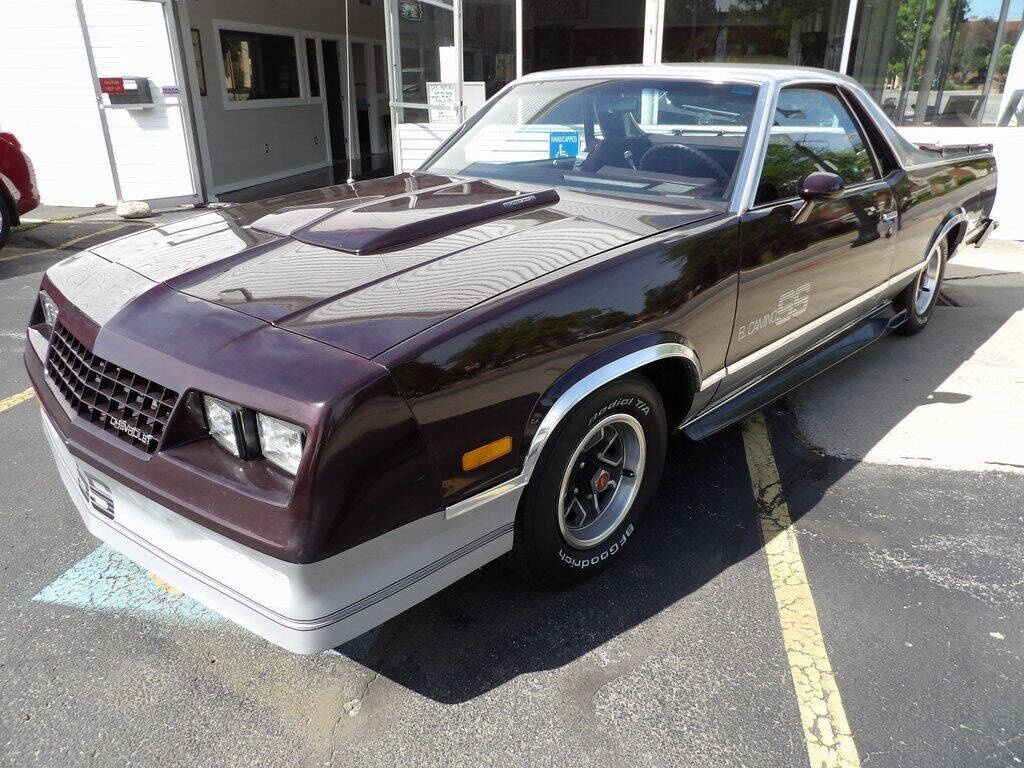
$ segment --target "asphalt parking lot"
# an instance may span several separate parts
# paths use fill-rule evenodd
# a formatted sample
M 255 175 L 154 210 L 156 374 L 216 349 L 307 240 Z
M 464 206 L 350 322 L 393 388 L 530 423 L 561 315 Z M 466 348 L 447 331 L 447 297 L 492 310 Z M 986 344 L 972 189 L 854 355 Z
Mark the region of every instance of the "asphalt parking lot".
M 88 766 L 420 766 L 1013 766 L 1024 762 L 1024 356 L 1024 247 L 999 244 L 956 266 L 932 326 L 914 339 L 887 338 L 743 425 L 699 443 L 673 442 L 662 488 L 634 548 L 618 568 L 570 592 L 537 591 L 494 563 L 339 650 L 305 658 L 282 651 L 220 619 L 102 547 L 86 533 L 53 468 L 21 362 L 22 330 L 43 269 L 69 251 L 147 224 L 80 221 L 51 223 L 16 235 L 0 255 L 0 738 L 0 765 Z

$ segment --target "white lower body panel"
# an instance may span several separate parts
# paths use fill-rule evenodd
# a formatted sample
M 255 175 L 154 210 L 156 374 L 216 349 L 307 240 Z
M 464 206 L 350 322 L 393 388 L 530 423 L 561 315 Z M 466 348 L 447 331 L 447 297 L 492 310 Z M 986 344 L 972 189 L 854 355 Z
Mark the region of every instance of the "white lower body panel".
M 323 561 L 305 565 L 278 560 L 218 534 L 175 513 L 73 456 L 58 431 L 43 413 L 44 426 L 60 475 L 88 530 L 99 539 L 206 606 L 281 647 L 300 653 L 315 653 L 342 644 L 403 611 L 511 549 L 515 514 L 522 488 L 513 488 L 454 518 L 447 518 L 444 511 L 422 518 Z

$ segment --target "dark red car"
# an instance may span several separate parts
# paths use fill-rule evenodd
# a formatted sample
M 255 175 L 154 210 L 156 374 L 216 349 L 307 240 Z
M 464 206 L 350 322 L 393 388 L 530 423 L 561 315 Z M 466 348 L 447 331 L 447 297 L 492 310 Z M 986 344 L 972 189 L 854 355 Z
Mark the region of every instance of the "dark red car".
M 534 73 L 502 90 L 415 172 L 216 210 L 94 246 L 47 270 L 29 324 L 25 361 L 60 475 L 89 530 L 148 570 L 254 632 L 297 652 L 314 652 L 340 644 L 397 614 L 500 555 L 537 583 L 568 586 L 617 562 L 630 547 L 659 482 L 670 433 L 700 439 L 747 415 L 892 330 L 911 335 L 928 325 L 949 255 L 987 236 L 998 176 L 990 147 L 923 149 L 907 142 L 857 83 L 831 72 L 788 67 L 661 64 Z
M 40 202 L 39 193 L 33 166 L 15 136 L 11 133 L 0 132 L 0 248 L 7 242 L 12 227 L 19 224 L 21 215 L 36 208 Z

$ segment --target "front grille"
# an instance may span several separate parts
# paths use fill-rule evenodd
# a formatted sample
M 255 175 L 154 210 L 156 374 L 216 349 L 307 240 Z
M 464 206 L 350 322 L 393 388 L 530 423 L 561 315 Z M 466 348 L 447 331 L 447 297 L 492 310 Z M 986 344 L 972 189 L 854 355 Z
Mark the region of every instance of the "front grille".
M 147 453 L 155 451 L 178 397 L 177 393 L 92 354 L 80 341 L 58 322 L 52 332 L 47 360 L 47 373 L 66 402 L 82 417 Z

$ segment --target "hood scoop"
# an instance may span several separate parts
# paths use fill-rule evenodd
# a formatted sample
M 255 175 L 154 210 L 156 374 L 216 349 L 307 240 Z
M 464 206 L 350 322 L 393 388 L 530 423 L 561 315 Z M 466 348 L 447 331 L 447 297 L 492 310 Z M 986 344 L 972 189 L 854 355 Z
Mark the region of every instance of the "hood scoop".
M 340 211 L 292 232 L 291 237 L 304 243 L 354 254 L 377 253 L 415 241 L 422 240 L 536 207 L 556 204 L 560 199 L 553 189 L 522 193 L 481 180 L 472 180 L 436 188 L 420 193 L 401 195 Z

